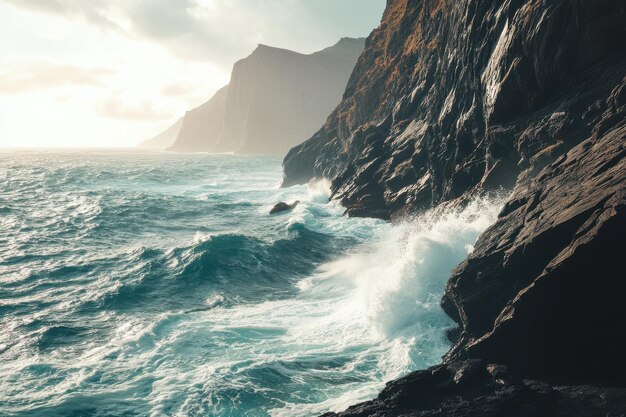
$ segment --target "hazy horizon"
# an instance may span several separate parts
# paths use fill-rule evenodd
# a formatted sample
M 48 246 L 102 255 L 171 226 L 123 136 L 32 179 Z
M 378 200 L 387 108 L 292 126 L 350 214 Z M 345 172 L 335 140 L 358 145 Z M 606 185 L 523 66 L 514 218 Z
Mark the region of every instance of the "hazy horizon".
M 0 0 L 0 32 L 7 41 L 0 54 L 0 148 L 119 148 L 131 147 L 159 133 L 173 123 L 188 110 L 208 100 L 217 89 L 228 83 L 232 64 L 252 52 L 259 43 L 306 53 L 310 53 L 332 45 L 342 37 L 365 37 L 378 25 L 385 5 L 385 0 L 304 1 L 284 0 L 235 2 L 222 0 L 140 1 L 97 1 L 86 4 L 78 0 L 60 1 L 44 1 Z

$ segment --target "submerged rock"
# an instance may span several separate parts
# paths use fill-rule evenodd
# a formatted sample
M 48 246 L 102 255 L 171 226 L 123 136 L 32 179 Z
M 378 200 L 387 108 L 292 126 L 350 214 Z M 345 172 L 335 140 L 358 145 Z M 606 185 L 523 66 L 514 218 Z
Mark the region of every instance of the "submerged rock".
M 291 204 L 288 204 L 284 202 L 280 202 L 275 205 L 270 211 L 270 215 L 271 215 L 292 210 L 293 209 L 301 202 L 297 200 Z

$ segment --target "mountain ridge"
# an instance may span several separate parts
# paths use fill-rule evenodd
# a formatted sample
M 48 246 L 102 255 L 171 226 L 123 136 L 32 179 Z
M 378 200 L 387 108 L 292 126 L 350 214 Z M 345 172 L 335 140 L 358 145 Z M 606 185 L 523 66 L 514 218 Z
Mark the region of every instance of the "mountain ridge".
M 200 151 L 208 152 L 265 153 L 284 155 L 288 149 L 309 137 L 325 120 L 340 100 L 353 67 L 364 46 L 365 38 L 343 38 L 335 44 L 318 52 L 306 54 L 261 44 L 247 57 L 238 61 L 234 64 L 230 83 L 219 91 L 212 99 L 187 113 L 178 138 L 167 150 L 186 152 Z

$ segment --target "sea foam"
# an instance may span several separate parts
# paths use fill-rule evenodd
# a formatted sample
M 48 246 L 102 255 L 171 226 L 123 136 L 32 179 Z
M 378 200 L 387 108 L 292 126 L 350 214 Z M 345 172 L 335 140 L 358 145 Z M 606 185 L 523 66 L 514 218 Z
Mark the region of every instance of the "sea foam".
M 5 216 L 0 236 L 0 310 L 0 402 L 9 415 L 178 416 L 313 416 L 375 397 L 386 381 L 438 362 L 449 346 L 444 331 L 453 325 L 439 305 L 451 269 L 467 255 L 481 231 L 496 219 L 499 203 L 479 200 L 460 210 L 436 210 L 395 225 L 376 219 L 344 217 L 345 208 L 329 200 L 331 183 L 327 179 L 284 189 L 276 188 L 281 176 L 280 159 L 260 156 L 213 155 L 60 153 L 53 158 L 35 153 L 12 155 L 9 177 L 0 180 L 6 199 L 0 203 Z M 293 211 L 270 217 L 267 212 L 277 201 L 302 201 Z
M 382 387 L 383 382 L 396 378 L 411 370 L 422 368 L 435 364 L 450 346 L 444 332 L 455 325 L 441 309 L 440 302 L 446 282 L 453 268 L 469 254 L 479 234 L 495 221 L 501 205 L 499 201 L 477 200 L 461 209 L 442 209 L 432 210 L 409 221 L 393 225 L 379 225 L 375 239 L 356 248 L 348 254 L 319 267 L 315 274 L 297 283 L 305 299 L 318 300 L 309 307 L 314 316 L 307 317 L 308 308 L 297 311 L 304 322 L 294 332 L 300 341 L 308 341 L 311 345 L 323 344 L 330 352 L 362 348 L 360 353 L 351 365 L 351 369 L 357 369 L 369 360 L 377 363 L 368 376 L 370 382 L 318 404 L 291 404 L 271 412 L 275 416 L 297 416 L 304 412 L 315 414 L 330 409 L 338 411 L 352 404 L 369 398 Z

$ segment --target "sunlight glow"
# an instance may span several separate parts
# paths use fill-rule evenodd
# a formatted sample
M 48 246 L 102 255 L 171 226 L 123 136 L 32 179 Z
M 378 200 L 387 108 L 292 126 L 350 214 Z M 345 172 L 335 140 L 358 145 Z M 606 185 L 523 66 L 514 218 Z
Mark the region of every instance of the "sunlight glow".
M 63 3 L 34 1 L 0 0 L 0 35 L 5 40 L 0 51 L 0 147 L 130 147 L 164 130 L 188 110 L 202 103 L 229 80 L 230 69 L 235 60 L 245 57 L 261 42 L 309 53 L 330 45 L 342 36 L 365 35 L 378 23 L 384 4 L 384 0 L 370 0 L 366 19 L 361 16 L 352 23 L 338 20 L 344 16 L 334 16 L 335 27 L 331 27 L 320 11 L 333 7 L 346 14 L 356 0 L 335 3 L 325 0 L 320 2 L 287 0 L 233 2 L 221 0 L 201 0 L 177 3 L 158 1 L 125 2 L 121 0 L 89 3 L 72 0 Z

